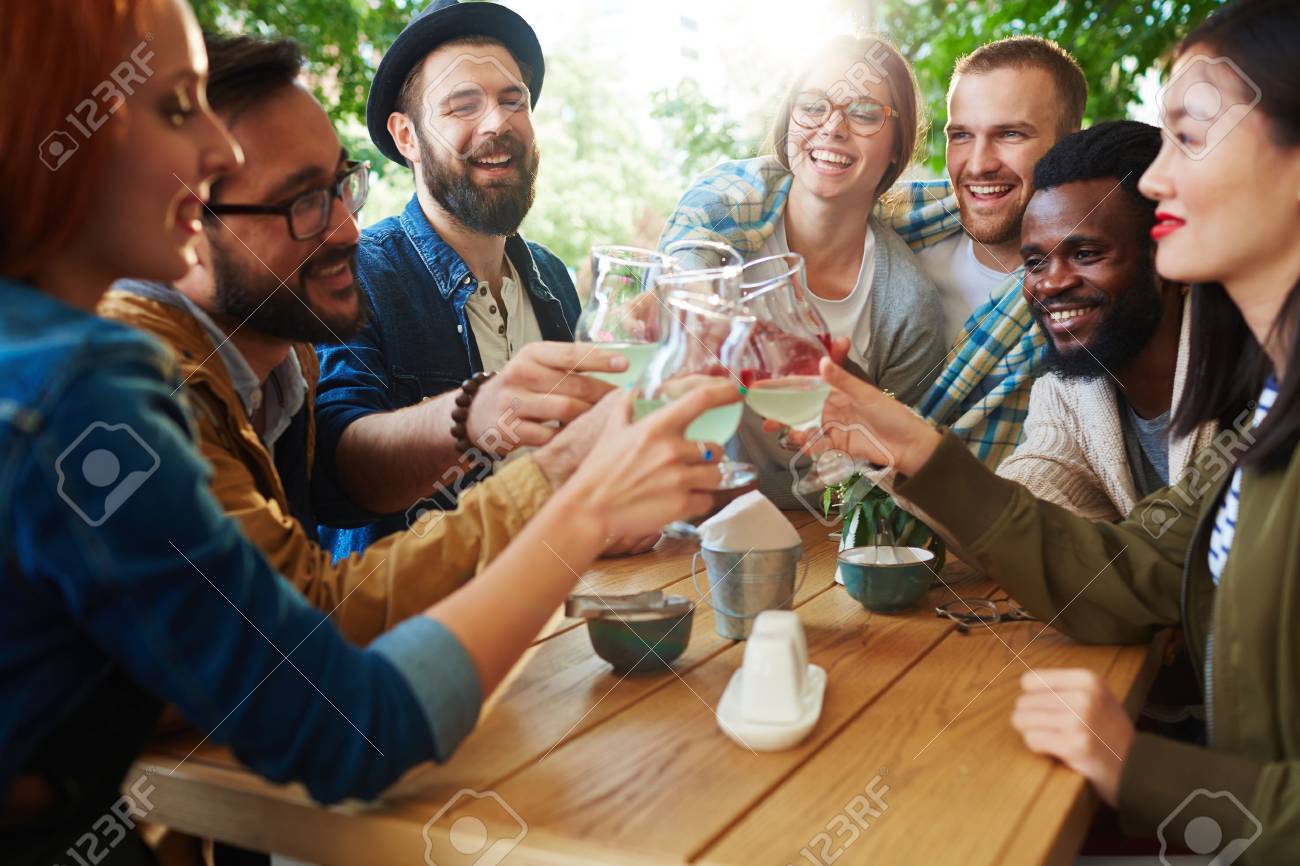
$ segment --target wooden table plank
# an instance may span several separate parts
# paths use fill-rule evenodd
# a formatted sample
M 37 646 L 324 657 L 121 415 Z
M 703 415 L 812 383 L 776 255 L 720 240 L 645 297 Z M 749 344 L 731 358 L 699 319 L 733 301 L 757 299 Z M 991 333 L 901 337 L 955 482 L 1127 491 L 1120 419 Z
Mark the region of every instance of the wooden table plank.
M 1023 817 L 1019 832 L 1013 834 L 1001 857 L 1004 862 L 1074 864 L 1079 847 L 1096 812 L 1097 800 L 1089 792 L 1079 796 L 1079 777 L 1059 767 L 1048 778 L 1041 792 L 1032 802 Z M 1120 651 L 1106 676 L 1107 685 L 1121 699 L 1132 718 L 1137 717 L 1158 671 L 1170 633 L 1164 631 L 1152 644 L 1149 652 L 1140 652 L 1133 648 Z
M 675 681 L 671 674 L 625 677 L 614 674 L 609 664 L 595 655 L 580 620 L 567 620 L 567 625 L 533 646 L 516 667 L 506 685 L 498 691 L 476 730 L 447 764 L 416 767 L 386 794 L 386 803 L 412 817 L 431 814 L 442 801 L 464 787 L 489 788 L 497 780 L 549 753 L 552 749 Z M 834 549 L 826 537 L 827 529 L 806 515 L 791 515 L 807 545 L 810 577 L 795 598 L 798 606 L 831 586 Z M 184 758 L 190 772 L 202 774 L 204 766 L 227 768 L 238 766 L 226 748 L 207 744 L 193 752 L 199 736 L 180 736 L 156 744 L 148 760 L 169 771 Z M 681 674 L 736 643 L 718 636 L 710 607 L 698 602 L 690 646 L 673 668 Z M 629 580 L 633 588 L 612 584 L 617 591 L 640 591 L 651 586 L 699 600 L 689 576 L 663 587 L 653 584 L 666 572 L 662 560 L 649 577 Z M 252 786 L 266 800 L 306 806 L 310 801 L 299 785 L 276 786 L 249 778 Z M 689 554 L 684 568 L 689 574 Z
M 1008 668 L 964 714 L 960 709 L 1013 655 L 989 634 L 961 637 L 926 608 L 896 618 L 869 614 L 831 582 L 836 546 L 812 515 L 793 515 L 808 550 L 810 577 L 796 599 L 814 661 L 829 669 L 829 685 L 822 718 L 807 742 L 788 752 L 755 755 L 722 736 L 713 714 L 722 689 L 740 661 L 744 646 L 718 637 L 710 609 L 698 603 L 691 644 L 670 675 L 619 678 L 593 653 L 581 622 L 559 620 L 527 653 L 451 763 L 417 768 L 375 804 L 313 805 L 301 787 L 271 785 L 238 766 L 227 750 L 205 744 L 172 774 L 156 773 L 155 819 L 182 830 L 330 866 L 424 863 L 427 851 L 450 855 L 448 823 L 472 816 L 502 839 L 522 821 L 528 829 L 506 863 L 683 863 L 702 857 L 710 863 L 810 862 L 798 854 L 864 783 L 865 770 L 887 766 L 888 809 L 841 862 L 884 861 L 926 830 L 975 836 L 970 862 L 1041 863 L 1072 855 L 1092 808 L 1078 777 L 1024 751 L 1007 722 L 1016 672 Z M 691 547 L 670 546 L 649 555 L 599 562 L 587 584 L 599 592 L 632 592 L 655 587 L 696 599 L 689 577 Z M 1082 647 L 1048 632 L 1025 653 L 1030 664 L 1082 664 L 1106 671 L 1118 692 L 1142 693 L 1143 649 Z M 193 748 L 196 737 L 162 742 L 137 764 L 170 770 Z M 959 595 L 976 596 L 993 593 L 992 584 L 977 579 L 930 591 L 929 606 Z M 1001 626 L 997 633 L 1018 649 L 1040 625 Z M 1011 768 L 989 793 L 990 765 Z M 927 739 L 955 717 L 953 725 L 910 763 Z M 941 861 L 951 852 L 930 846 L 919 851 Z M 947 571 L 950 582 L 964 571 L 957 563 Z M 1009 829 L 985 832 L 1000 819 Z M 425 823 L 439 818 L 426 840 Z
M 728 680 L 741 661 L 743 646 L 734 646 L 689 672 L 648 701 L 629 708 L 609 724 L 599 726 L 551 753 L 546 759 L 494 787 L 497 792 L 533 825 L 570 838 L 602 841 L 669 858 L 686 857 L 739 817 L 825 741 L 841 723 L 852 717 L 934 647 L 953 627 L 925 610 L 898 617 L 871 615 L 837 586 L 798 608 L 808 637 L 810 659 L 826 668 L 831 682 L 818 726 L 801 747 L 781 753 L 755 754 L 727 739 L 718 729 L 713 711 Z M 826 563 L 822 579 L 829 582 L 833 560 Z
M 1025 749 L 1009 721 L 1025 666 L 1015 659 L 1015 650 L 1029 667 L 1086 667 L 1111 674 L 1109 680 L 1125 694 L 1146 693 L 1134 670 L 1149 656 L 1147 647 L 1082 646 L 1037 623 L 1010 623 L 964 636 L 953 634 L 836 737 L 783 786 L 703 854 L 704 863 L 747 863 L 760 856 L 767 862 L 812 865 L 834 858 L 843 863 L 901 864 L 938 862 L 970 864 L 1043 863 L 1062 853 L 1072 863 L 1087 822 L 1072 824 L 1070 838 L 1060 838 L 1070 812 L 1091 798 L 1081 777 Z M 866 814 L 867 829 L 847 820 L 846 807 L 879 776 L 875 791 L 886 785 L 885 808 L 877 819 Z M 922 832 L 940 822 L 942 832 Z M 1027 822 L 1029 814 L 1040 820 L 1040 827 Z

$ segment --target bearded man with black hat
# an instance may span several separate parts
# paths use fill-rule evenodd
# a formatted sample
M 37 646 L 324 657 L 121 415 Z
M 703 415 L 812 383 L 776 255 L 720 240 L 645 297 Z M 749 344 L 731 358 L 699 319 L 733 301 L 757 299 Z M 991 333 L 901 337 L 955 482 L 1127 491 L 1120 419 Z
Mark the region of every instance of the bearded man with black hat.
M 417 192 L 403 212 L 369 228 L 362 234 L 357 259 L 359 281 L 370 304 L 370 323 L 345 346 L 321 346 L 322 374 L 317 405 L 321 472 L 343 495 L 345 505 L 331 510 L 331 521 L 351 529 L 320 528 L 337 557 L 363 549 L 376 539 L 407 526 L 410 511 L 452 507 L 457 492 L 489 471 L 490 463 L 518 447 L 546 444 L 562 426 L 586 411 L 611 388 L 595 378 L 572 373 L 625 369 L 623 357 L 571 343 L 580 305 L 568 270 L 554 254 L 516 233 L 532 203 L 539 156 L 531 115 L 541 93 L 545 67 L 538 39 L 523 17 L 496 3 L 437 0 L 406 27 L 383 58 L 368 95 L 367 122 L 371 139 L 384 155 L 413 169 Z M 390 456 L 376 467 L 376 450 Z

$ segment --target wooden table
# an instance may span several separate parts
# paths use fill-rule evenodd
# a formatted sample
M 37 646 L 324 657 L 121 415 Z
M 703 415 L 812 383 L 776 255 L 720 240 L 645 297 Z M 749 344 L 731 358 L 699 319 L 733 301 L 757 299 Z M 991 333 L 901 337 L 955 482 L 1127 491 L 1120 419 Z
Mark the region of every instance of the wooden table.
M 1136 713 L 1156 668 L 1158 642 L 1149 647 L 1082 646 L 1039 623 L 1008 623 L 964 635 L 931 611 L 937 602 L 995 592 L 994 586 L 955 562 L 944 569 L 951 588 L 932 589 L 928 605 L 904 616 L 868 613 L 833 582 L 835 543 L 822 523 L 803 513 L 790 515 L 802 534 L 811 570 L 795 604 L 807 633 L 810 660 L 826 669 L 829 680 L 821 719 L 804 744 L 786 752 L 755 754 L 720 733 L 713 711 L 745 647 L 717 636 L 709 607 L 699 604 L 690 646 L 671 674 L 621 677 L 593 654 L 582 623 L 556 617 L 485 710 L 478 728 L 447 765 L 417 767 L 377 803 L 319 807 L 299 787 L 268 784 L 240 766 L 226 749 L 205 744 L 192 753 L 198 737 L 161 741 L 140 759 L 129 780 L 144 772 L 155 786 L 153 819 L 186 832 L 330 866 L 496 862 L 484 853 L 509 851 L 504 863 L 687 863 L 810 866 L 855 863 L 1039 864 L 1072 862 L 1096 804 L 1080 776 L 1025 749 L 1008 721 L 1021 674 L 1029 667 L 1085 666 L 1104 675 L 1111 689 Z M 582 592 L 632 592 L 656 587 L 697 599 L 689 578 L 691 548 L 677 541 L 640 557 L 601 561 L 578 585 Z

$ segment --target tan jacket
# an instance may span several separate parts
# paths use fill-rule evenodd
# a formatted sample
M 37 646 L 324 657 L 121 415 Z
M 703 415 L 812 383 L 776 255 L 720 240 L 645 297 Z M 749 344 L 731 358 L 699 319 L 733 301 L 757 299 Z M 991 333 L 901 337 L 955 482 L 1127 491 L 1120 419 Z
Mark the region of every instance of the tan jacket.
M 458 508 L 416 530 L 386 536 L 361 553 L 332 564 L 332 554 L 314 543 L 293 516 L 272 457 L 248 419 L 233 382 L 203 326 L 184 310 L 115 288 L 102 299 L 99 314 L 153 333 L 175 350 L 199 427 L 201 453 L 213 465 L 212 491 L 228 515 L 236 519 L 272 565 L 306 596 L 311 605 L 328 613 L 347 639 L 362 644 L 453 592 L 493 559 L 550 496 L 550 485 L 534 460 L 524 456 L 461 495 Z M 308 384 L 308 463 L 314 453 L 314 400 L 320 365 L 310 344 L 294 345 Z
M 1024 485 L 1035 497 L 1060 505 L 1087 519 L 1115 522 L 1129 515 L 1140 498 L 1129 467 L 1114 380 L 1107 376 L 1089 380 L 1066 380 L 1051 374 L 1039 378 L 1033 385 L 1022 441 L 997 470 L 998 475 Z M 1217 426 L 1208 422 L 1190 436 L 1169 438 L 1169 481 L 1174 484 L 1190 467 L 1194 455 L 1212 443 Z M 1176 414 L 1188 369 L 1190 299 L 1185 302 L 1170 414 Z

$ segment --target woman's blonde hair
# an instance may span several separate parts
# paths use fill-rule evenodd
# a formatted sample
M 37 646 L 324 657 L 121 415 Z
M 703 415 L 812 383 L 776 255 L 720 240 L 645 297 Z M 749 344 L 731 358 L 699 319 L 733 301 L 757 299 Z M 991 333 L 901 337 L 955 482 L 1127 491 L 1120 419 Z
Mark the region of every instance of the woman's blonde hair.
M 814 64 L 827 55 L 841 56 L 853 61 L 846 68 L 844 79 L 846 85 L 885 80 L 897 116 L 894 125 L 894 159 L 883 175 L 875 194 L 880 195 L 895 183 L 911 163 L 919 143 L 925 140 L 927 122 L 916 81 L 909 63 L 895 46 L 877 35 L 858 37 L 844 35 L 830 39 L 819 48 L 793 79 L 773 121 L 764 150 L 773 155 L 788 171 L 790 167 L 786 144 L 793 104 Z

